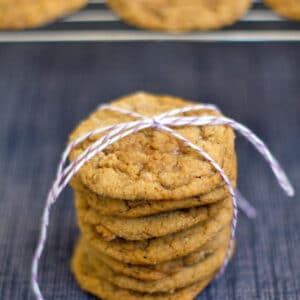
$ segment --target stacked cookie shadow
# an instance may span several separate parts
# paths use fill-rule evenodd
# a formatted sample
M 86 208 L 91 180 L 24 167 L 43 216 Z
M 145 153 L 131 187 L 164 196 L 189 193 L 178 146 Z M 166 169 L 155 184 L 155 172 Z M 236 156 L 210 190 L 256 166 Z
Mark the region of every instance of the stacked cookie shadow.
M 72 180 L 78 223 L 81 234 L 72 262 L 73 271 L 80 287 L 102 299 L 193 299 L 212 280 L 223 264 L 230 236 L 230 227 L 232 216 L 232 205 L 227 189 L 217 173 L 202 158 L 173 138 L 164 133 L 150 129 L 126 138 L 111 146 L 98 157 L 90 161 Z M 181 133 L 193 139 L 199 139 L 199 133 L 202 138 L 200 142 L 220 163 L 235 186 L 236 180 L 236 159 L 234 150 L 233 133 L 226 127 L 218 128 L 212 126 L 206 129 L 184 128 Z M 115 103 L 122 107 L 146 114 L 153 115 L 173 108 L 191 105 L 177 98 L 145 94 L 133 94 Z M 101 126 L 112 120 L 122 122 L 129 117 L 110 112 L 99 111 L 93 114 L 77 128 L 71 140 L 97 125 Z M 94 140 L 90 140 L 73 152 L 70 157 L 72 161 Z M 227 138 L 216 152 L 209 150 L 218 148 L 221 136 Z M 160 186 L 158 186 L 155 176 L 160 176 Z M 202 114 L 213 114 L 205 110 Z M 196 169 L 202 166 L 202 170 Z

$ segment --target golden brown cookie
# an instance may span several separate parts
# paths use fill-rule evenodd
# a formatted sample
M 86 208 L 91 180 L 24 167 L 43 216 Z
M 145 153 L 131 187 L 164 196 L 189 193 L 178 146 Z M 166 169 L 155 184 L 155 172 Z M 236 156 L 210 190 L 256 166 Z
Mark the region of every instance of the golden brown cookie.
M 75 11 L 87 4 L 87 0 L 0 0 L 0 30 L 13 29 L 21 29 L 34 27 L 43 25 L 65 15 Z
M 195 207 L 214 203 L 223 200 L 229 196 L 228 188 L 223 184 L 223 185 L 208 193 L 202 195 L 175 201 L 171 200 L 154 201 L 142 200 L 128 200 L 108 198 L 103 198 L 92 192 L 86 188 L 84 186 L 79 180 L 73 179 L 71 183 L 72 186 L 76 192 L 84 196 L 84 198 L 90 206 L 97 210 L 102 215 L 123 217 L 130 218 L 142 217 L 164 212 L 168 212 L 180 209 Z M 236 163 L 232 170 L 235 174 L 231 176 L 228 174 L 234 187 L 236 186 Z
M 100 260 L 100 264 L 105 264 L 116 273 L 119 273 L 127 276 L 146 281 L 150 280 L 158 280 L 164 278 L 169 275 L 173 274 L 177 272 L 182 268 L 188 266 L 198 263 L 202 261 L 210 255 L 214 253 L 219 247 L 224 247 L 228 245 L 230 233 L 230 226 L 227 226 L 222 230 L 202 247 L 196 251 L 184 257 L 162 263 L 154 265 L 137 265 L 127 264 L 100 253 L 96 251 L 91 247 L 89 247 L 88 241 L 84 241 L 84 246 L 89 258 L 91 257 L 94 263 L 97 264 Z
M 71 184 L 76 193 L 83 195 L 88 204 L 95 209 L 102 215 L 115 216 L 131 218 L 147 216 L 159 213 L 172 211 L 185 208 L 190 208 L 217 202 L 224 199 L 229 196 L 228 188 L 223 183 L 214 190 L 206 194 L 185 199 L 173 201 L 173 200 L 152 201 L 144 200 L 128 200 L 108 198 L 103 198 L 87 189 L 78 179 L 74 178 L 71 182 Z M 237 173 L 237 161 L 235 152 L 234 151 L 226 162 L 232 167 L 226 175 L 230 178 L 233 186 L 236 187 Z
M 206 30 L 217 29 L 234 23 L 242 17 L 248 10 L 252 2 L 251 0 L 184 0 L 124 0 L 109 0 L 108 2 L 113 11 L 128 23 L 142 28 L 175 32 L 195 30 L 195 29 Z
M 117 287 L 106 280 L 98 277 L 95 269 L 89 264 L 85 253 L 80 245 L 76 247 L 72 262 L 72 269 L 77 281 L 82 289 L 104 300 L 118 300 L 122 299 L 131 300 L 191 300 L 207 286 L 212 278 L 208 278 L 202 282 L 198 282 L 188 287 L 174 291 L 173 293 L 156 293 L 151 295 L 146 293 L 141 293 Z
M 231 200 L 229 197 L 224 203 L 224 207 L 218 211 L 215 216 L 203 223 L 201 223 L 182 231 L 153 239 L 138 241 L 127 241 L 123 239 L 117 238 L 111 241 L 106 241 L 94 230 L 93 226 L 78 220 L 79 226 L 83 234 L 93 248 L 98 251 L 112 257 L 125 263 L 138 264 L 156 264 L 178 258 L 189 254 L 195 251 L 204 245 L 222 229 L 229 224 L 232 218 L 232 205 Z
M 264 3 L 276 12 L 281 15 L 287 18 L 295 20 L 300 20 L 300 1 L 298 0 L 264 0 Z
M 128 240 L 143 240 L 166 235 L 180 231 L 205 221 L 215 215 L 218 211 L 224 207 L 224 200 L 210 205 L 179 210 L 148 216 L 136 218 L 125 218 L 100 215 L 98 211 L 90 207 L 83 197 L 85 196 L 78 193 L 75 193 L 75 200 L 79 219 L 80 217 L 83 223 L 84 222 L 93 226 L 95 231 L 105 240 L 109 241 L 119 237 Z
M 94 266 L 97 277 L 100 277 L 121 288 L 127 289 L 143 293 L 149 293 L 149 294 L 161 292 L 173 292 L 173 291 L 190 285 L 196 282 L 210 278 L 222 267 L 226 254 L 227 246 L 226 244 L 214 253 L 206 258 L 206 259 L 196 264 L 181 268 L 178 272 L 169 275 L 159 280 L 148 281 L 140 280 L 117 273 L 116 273 L 105 264 L 93 261 L 92 265 Z
M 222 179 L 219 173 L 200 155 L 166 132 L 150 128 L 128 136 L 111 145 L 103 151 L 95 156 L 78 171 L 77 177 L 87 188 L 103 197 L 132 200 L 177 200 L 207 193 L 213 190 L 221 184 Z M 234 134 L 231 128 L 219 125 L 217 126 L 187 126 L 176 128 L 176 131 L 206 151 L 219 165 L 223 166 L 228 154 L 234 152 Z M 195 104 L 175 97 L 148 94 L 144 93 L 139 93 L 130 95 L 112 103 L 112 105 L 128 109 L 150 117 L 173 109 Z M 105 126 L 134 120 L 134 118 L 118 113 L 105 110 L 98 110 L 79 125 L 70 137 L 70 142 L 91 130 Z M 97 137 L 91 137 L 79 145 L 70 153 L 70 160 L 74 161 L 85 149 L 95 141 Z M 184 113 L 189 116 L 221 115 L 212 111 L 203 111 Z M 228 167 L 223 170 L 228 173 L 231 168 L 230 162 Z

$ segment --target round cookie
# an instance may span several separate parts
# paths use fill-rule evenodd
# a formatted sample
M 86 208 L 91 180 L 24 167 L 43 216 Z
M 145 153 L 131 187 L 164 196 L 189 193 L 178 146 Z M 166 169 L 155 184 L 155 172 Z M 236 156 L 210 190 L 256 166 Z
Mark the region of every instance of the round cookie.
M 132 218 L 148 216 L 160 213 L 173 211 L 175 210 L 188 208 L 211 204 L 223 200 L 230 195 L 226 187 L 220 187 L 209 193 L 198 197 L 189 198 L 175 201 L 169 200 L 156 201 L 140 200 L 135 201 L 109 198 L 102 198 L 84 188 L 79 188 L 76 182 L 76 188 L 73 179 L 72 184 L 75 191 L 84 197 L 88 204 L 95 209 L 102 215 L 120 217 Z
M 173 293 L 158 293 L 150 295 L 146 293 L 141 293 L 117 287 L 106 280 L 98 277 L 94 268 L 89 264 L 85 253 L 79 243 L 76 248 L 72 261 L 72 269 L 76 279 L 82 289 L 102 299 L 113 300 L 118 300 L 122 299 L 131 300 L 191 300 L 195 298 L 198 293 L 199 293 L 208 285 L 212 278 L 208 278 L 204 281 L 198 282 L 188 287 L 174 291 Z
M 78 215 L 82 222 L 87 223 L 93 226 L 95 231 L 105 240 L 110 241 L 118 237 L 127 240 L 142 240 L 159 237 L 180 231 L 207 220 L 216 214 L 225 205 L 222 201 L 206 206 L 197 207 L 158 214 L 144 217 L 134 218 L 124 218 L 99 215 L 98 211 L 91 208 L 85 200 L 83 195 L 75 192 L 75 199 Z
M 296 20 L 300 21 L 300 1 L 298 0 L 264 0 L 264 3 L 279 14 L 289 19 Z
M 205 259 L 205 260 L 190 266 L 181 268 L 178 272 L 167 276 L 159 280 L 147 281 L 140 280 L 117 273 L 113 272 L 106 264 L 93 263 L 96 272 L 97 276 L 106 280 L 118 287 L 135 291 L 145 293 L 172 292 L 177 289 L 188 286 L 198 281 L 204 280 L 213 276 L 221 267 L 224 261 L 227 249 L 227 245 L 224 245 L 214 253 Z
M 91 207 L 99 211 L 99 214 L 103 215 L 124 217 L 129 218 L 133 218 L 152 215 L 163 212 L 168 212 L 184 208 L 190 208 L 217 202 L 224 199 L 229 196 L 228 188 L 223 184 L 222 184 L 214 190 L 206 194 L 185 199 L 173 201 L 173 200 L 152 201 L 144 200 L 128 200 L 108 198 L 103 198 L 87 189 L 76 177 L 71 180 L 71 185 L 75 191 L 82 195 Z M 237 170 L 237 164 L 236 155 L 234 152 L 230 159 L 225 161 L 232 166 L 227 175 L 231 180 L 232 185 L 236 188 Z
M 103 198 L 87 189 L 77 178 L 73 178 L 71 184 L 76 193 L 83 195 L 88 204 L 95 209 L 102 215 L 123 217 L 130 218 L 142 217 L 164 212 L 168 212 L 180 209 L 184 209 L 214 203 L 224 199 L 229 196 L 228 188 L 223 183 L 214 190 L 206 194 L 185 199 L 173 201 L 173 200 L 152 201 L 144 200 L 135 200 L 137 201 L 108 198 Z M 233 186 L 236 187 L 237 173 L 237 161 L 235 151 L 228 160 L 224 161 L 232 166 L 227 175 L 230 179 Z
M 0 30 L 14 29 L 22 29 L 34 27 L 43 25 L 65 15 L 75 11 L 87 4 L 87 0 L 19 0 L 0 0 Z
M 169 261 L 160 264 L 152 265 L 137 265 L 127 264 L 95 251 L 93 248 L 89 247 L 88 242 L 84 242 L 89 259 L 91 258 L 96 264 L 100 261 L 100 264 L 105 264 L 116 273 L 120 273 L 127 276 L 146 281 L 150 280 L 158 280 L 164 278 L 169 275 L 178 272 L 183 267 L 192 265 L 198 263 L 206 258 L 210 255 L 214 253 L 219 247 L 225 246 L 228 242 L 230 234 L 230 226 L 228 226 L 222 230 L 214 237 L 202 247 L 196 251 L 184 257 Z
M 91 191 L 103 197 L 132 200 L 177 200 L 207 193 L 213 190 L 220 185 L 223 179 L 213 166 L 200 155 L 166 132 L 152 128 L 149 128 L 126 137 L 113 144 L 87 162 L 77 173 L 78 179 Z M 232 129 L 227 126 L 215 125 L 217 126 L 184 126 L 176 129 L 176 131 L 206 151 L 219 165 L 223 165 L 227 154 L 234 152 L 234 134 Z M 149 117 L 177 108 L 180 108 L 194 104 L 175 97 L 139 93 L 130 95 L 112 103 L 112 105 L 134 111 Z M 70 142 L 91 130 L 105 126 L 135 120 L 132 117 L 107 110 L 98 110 L 79 125 L 70 137 Z M 72 162 L 100 136 L 93 136 L 78 145 L 71 152 L 69 157 Z M 208 110 L 203 111 L 184 113 L 188 116 L 221 115 Z M 232 167 L 228 166 L 228 169 L 224 168 L 225 174 Z
M 113 11 L 130 24 L 140 27 L 148 29 L 176 32 L 195 30 L 195 29 L 206 30 L 217 29 L 234 23 L 242 17 L 248 10 L 252 2 L 251 0 L 201 0 L 177 0 L 173 1 L 167 0 L 109 0 L 108 2 Z
M 216 215 L 204 223 L 200 223 L 183 231 L 152 239 L 139 241 L 128 241 L 118 238 L 108 242 L 104 240 L 97 234 L 92 226 L 83 222 L 79 218 L 78 223 L 83 234 L 93 248 L 98 251 L 112 257 L 125 263 L 138 264 L 157 264 L 166 261 L 172 260 L 189 254 L 195 251 L 201 247 L 217 234 L 220 230 L 230 223 L 232 218 L 232 205 L 231 200 L 229 197 L 224 203 L 224 207 L 218 211 Z

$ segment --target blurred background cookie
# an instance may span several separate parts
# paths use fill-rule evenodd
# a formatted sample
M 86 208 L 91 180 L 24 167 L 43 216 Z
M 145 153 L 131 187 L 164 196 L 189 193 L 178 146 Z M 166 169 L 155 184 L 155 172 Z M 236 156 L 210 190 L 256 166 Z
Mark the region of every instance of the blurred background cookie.
M 298 20 L 300 21 L 300 1 L 298 0 L 264 0 L 264 3 L 276 12 L 281 15 L 289 19 Z
M 108 0 L 108 3 L 113 10 L 117 14 L 127 22 L 138 27 L 149 29 L 179 32 L 181 31 L 217 29 L 234 23 L 246 13 L 252 2 L 251 0 L 213 0 L 188 0 L 184 1 L 180 0 L 173 1 L 167 0 Z
M 58 18 L 75 11 L 87 4 L 87 0 L 17 0 L 13 1 L 9 0 L 0 0 L 0 30 L 12 30 L 30 28 L 40 26 L 48 23 Z

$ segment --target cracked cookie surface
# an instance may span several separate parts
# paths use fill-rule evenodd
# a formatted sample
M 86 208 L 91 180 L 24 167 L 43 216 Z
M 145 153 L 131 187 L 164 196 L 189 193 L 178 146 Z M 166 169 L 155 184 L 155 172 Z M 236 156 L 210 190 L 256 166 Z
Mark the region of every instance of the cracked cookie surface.
M 248 10 L 252 2 L 251 0 L 201 0 L 141 0 L 109 0 L 108 3 L 115 13 L 129 23 L 136 26 L 148 29 L 171 31 L 177 32 L 195 30 L 195 29 L 206 30 L 215 29 L 232 24 L 242 17 Z
M 131 200 L 117 199 L 105 197 L 104 198 L 94 193 L 84 186 L 84 184 L 74 177 L 71 183 L 71 185 L 77 194 L 78 192 L 83 199 L 93 208 L 98 211 L 100 215 L 120 217 L 133 218 L 153 215 L 159 213 L 174 211 L 180 209 L 184 209 L 215 203 L 224 199 L 230 196 L 228 189 L 222 182 L 216 189 L 208 193 L 193 197 L 174 201 L 174 200 L 151 201 L 147 200 Z M 224 160 L 226 165 L 230 166 L 230 169 L 227 174 L 231 181 L 233 187 L 236 187 L 237 175 L 237 161 L 235 152 L 233 152 L 228 159 Z M 224 170 L 229 168 L 227 166 L 223 165 Z
M 211 192 L 223 182 L 218 172 L 200 155 L 166 132 L 155 129 L 149 128 L 128 136 L 111 145 L 86 163 L 79 171 L 76 176 L 85 186 L 93 192 L 103 197 L 132 200 L 179 200 Z M 215 125 L 217 126 L 186 126 L 175 128 L 177 132 L 207 152 L 220 166 L 224 166 L 225 173 L 231 172 L 231 163 L 225 163 L 227 155 L 234 152 L 234 132 L 227 126 Z M 145 93 L 137 93 L 122 98 L 112 103 L 112 105 L 134 111 L 149 117 L 177 108 L 188 106 L 196 104 L 175 97 L 149 94 Z M 134 118 L 118 113 L 105 110 L 98 110 L 92 114 L 78 126 L 70 137 L 70 142 L 91 130 L 109 125 L 136 120 Z M 74 148 L 69 157 L 72 162 L 89 146 L 99 138 L 94 136 Z M 213 116 L 221 114 L 207 110 L 185 113 L 184 116 L 200 116 L 209 115 Z

